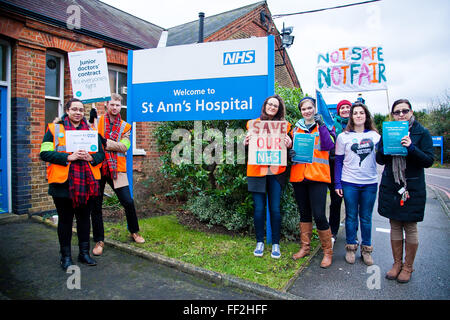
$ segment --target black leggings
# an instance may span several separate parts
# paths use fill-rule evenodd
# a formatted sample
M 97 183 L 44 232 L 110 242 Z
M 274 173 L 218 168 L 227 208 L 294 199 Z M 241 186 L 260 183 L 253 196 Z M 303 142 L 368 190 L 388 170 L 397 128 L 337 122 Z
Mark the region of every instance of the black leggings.
M 72 232 L 73 218 L 76 217 L 76 223 L 78 239 L 79 243 L 84 242 L 89 242 L 90 224 L 90 212 L 94 203 L 95 199 L 90 199 L 87 205 L 81 207 L 73 208 L 71 199 L 68 198 L 52 197 L 55 204 L 58 215 L 58 225 L 57 230 L 59 241 L 61 247 L 71 245 Z
M 326 207 L 327 183 L 304 180 L 305 181 L 292 183 L 294 190 L 295 197 L 300 213 L 300 222 L 312 222 L 313 216 L 318 230 L 327 230 L 329 226 L 326 216 Z

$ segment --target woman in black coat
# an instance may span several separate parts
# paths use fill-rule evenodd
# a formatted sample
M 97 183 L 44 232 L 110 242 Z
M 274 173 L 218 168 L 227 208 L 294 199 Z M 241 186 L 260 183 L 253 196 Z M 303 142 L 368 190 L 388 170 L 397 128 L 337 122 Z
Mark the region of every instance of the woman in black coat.
M 426 198 L 426 189 L 424 169 L 429 167 L 434 163 L 433 145 L 431 136 L 428 130 L 415 120 L 410 102 L 404 98 L 394 102 L 391 112 L 395 121 L 409 121 L 409 135 L 402 138 L 401 143 L 408 151 L 407 156 L 384 155 L 382 140 L 375 158 L 378 164 L 385 165 L 379 190 L 378 207 L 379 214 L 390 219 L 391 231 L 391 245 L 394 261 L 392 269 L 386 274 L 386 278 L 404 283 L 409 281 L 413 270 L 413 264 L 418 246 L 417 222 L 423 221 Z M 403 264 L 403 244 L 405 248 L 405 258 Z M 405 233 L 405 241 L 403 241 L 403 229 Z

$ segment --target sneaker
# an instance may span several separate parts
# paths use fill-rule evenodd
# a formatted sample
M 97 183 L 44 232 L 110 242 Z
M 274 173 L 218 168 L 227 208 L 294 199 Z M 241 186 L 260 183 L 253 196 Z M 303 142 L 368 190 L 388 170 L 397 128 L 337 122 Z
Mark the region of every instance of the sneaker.
M 253 251 L 254 256 L 261 257 L 263 256 L 264 248 L 264 243 L 262 242 L 257 242 L 256 249 L 255 247 L 254 253 Z
M 273 244 L 272 249 L 271 257 L 277 259 L 279 259 L 281 256 L 279 244 Z

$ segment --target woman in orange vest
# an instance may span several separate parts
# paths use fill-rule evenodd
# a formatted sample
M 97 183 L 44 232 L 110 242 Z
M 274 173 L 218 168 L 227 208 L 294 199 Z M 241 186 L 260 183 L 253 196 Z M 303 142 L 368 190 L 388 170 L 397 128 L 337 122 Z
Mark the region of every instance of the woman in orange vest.
M 263 256 L 264 248 L 264 233 L 265 211 L 266 197 L 268 197 L 269 205 L 271 230 L 272 232 L 272 250 L 271 257 L 277 259 L 281 257 L 279 243 L 281 222 L 280 201 L 282 188 L 286 182 L 286 166 L 281 166 L 253 165 L 247 164 L 247 171 L 248 191 L 252 193 L 254 204 L 254 222 L 257 244 L 253 254 L 259 257 Z M 274 95 L 269 97 L 264 101 L 260 117 L 255 120 L 270 121 L 285 121 L 285 107 L 284 102 L 279 95 Z M 286 134 L 283 142 L 288 149 L 292 146 L 292 139 Z M 250 132 L 245 138 L 244 142 L 245 146 L 249 144 L 251 137 Z M 290 132 L 290 124 L 287 122 L 287 132 Z M 247 129 L 249 126 L 250 120 L 247 124 Z
M 60 261 L 61 267 L 65 270 L 73 263 L 71 257 L 71 242 L 73 217 L 76 216 L 77 231 L 79 246 L 79 252 L 78 261 L 94 267 L 97 262 L 91 258 L 89 254 L 90 212 L 95 199 L 99 194 L 100 167 L 105 156 L 99 135 L 97 147 L 93 147 L 91 152 L 81 150 L 71 153 L 66 151 L 66 135 L 68 130 L 91 130 L 84 116 L 85 108 L 80 100 L 73 98 L 68 101 L 65 106 L 65 113 L 59 122 L 49 124 L 41 145 L 40 156 L 42 160 L 49 163 L 47 170 L 47 177 L 49 184 L 49 193 L 53 198 L 58 216 L 58 225 L 57 229 L 60 246 L 61 257 Z
M 315 136 L 312 163 L 295 163 L 295 150 L 290 151 L 293 158 L 293 164 L 291 168 L 290 181 L 293 185 L 296 201 L 298 205 L 300 213 L 300 230 L 301 248 L 298 253 L 293 255 L 294 260 L 301 258 L 310 254 L 310 244 L 312 233 L 312 222 L 313 216 L 315 221 L 324 254 L 320 267 L 326 268 L 331 265 L 333 252 L 332 247 L 332 234 L 325 214 L 326 208 L 327 184 L 331 182 L 329 162 L 329 152 L 334 146 L 335 137 L 334 130 L 328 130 L 323 121 L 321 115 L 316 113 L 315 99 L 308 97 L 304 97 L 299 104 L 299 108 L 302 114 L 303 118 L 298 121 L 292 131 L 295 143 L 295 135 L 299 133 L 304 134 L 311 134 Z

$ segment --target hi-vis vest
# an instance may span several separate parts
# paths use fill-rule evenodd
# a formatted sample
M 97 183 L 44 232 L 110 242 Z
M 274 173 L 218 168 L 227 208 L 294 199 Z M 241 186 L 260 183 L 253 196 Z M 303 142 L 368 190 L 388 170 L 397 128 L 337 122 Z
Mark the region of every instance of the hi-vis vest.
M 320 182 L 331 183 L 330 171 L 329 162 L 329 151 L 320 151 L 320 138 L 318 128 L 317 124 L 310 134 L 316 135 L 315 139 L 313 155 L 313 163 L 299 163 L 291 165 L 290 182 L 301 182 L 306 178 L 307 180 Z M 298 129 L 292 134 L 299 133 L 305 133 L 305 131 L 297 127 L 293 129 Z
M 130 141 L 127 139 L 122 139 L 123 134 L 131 130 L 131 125 L 126 122 L 122 120 L 121 119 L 121 124 L 118 138 L 118 142 L 119 142 L 123 143 L 129 150 L 130 145 Z M 126 172 L 126 153 L 116 152 L 117 156 L 117 171 L 120 172 Z M 98 131 L 104 138 L 105 136 L 105 116 L 101 116 L 99 119 L 98 124 Z
M 272 166 L 264 165 L 253 165 L 247 164 L 247 176 L 250 177 L 262 177 L 267 175 L 270 169 L 270 174 L 275 175 L 281 174 L 281 173 L 285 172 L 286 168 L 286 166 L 278 166 L 270 165 Z M 288 122 L 287 132 L 289 132 L 291 128 L 291 124 Z M 258 118 L 254 120 L 260 120 L 260 118 Z M 248 121 L 247 123 L 247 130 L 248 128 Z
M 53 136 L 53 149 L 49 148 L 45 148 L 45 151 L 54 151 L 66 153 L 66 138 L 65 129 L 62 124 L 58 124 L 50 123 L 48 126 L 48 130 L 50 130 Z M 47 175 L 48 183 L 63 183 L 67 181 L 71 162 L 69 162 L 66 166 L 50 163 L 47 168 Z M 101 179 L 101 175 L 100 171 L 101 163 L 95 166 L 93 166 L 89 163 L 92 172 L 95 179 L 97 180 Z M 41 151 L 43 151 L 43 146 L 41 146 Z M 88 152 L 92 154 L 96 152 Z

